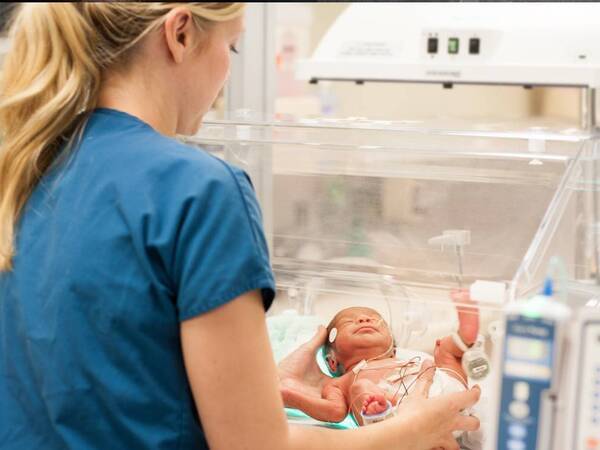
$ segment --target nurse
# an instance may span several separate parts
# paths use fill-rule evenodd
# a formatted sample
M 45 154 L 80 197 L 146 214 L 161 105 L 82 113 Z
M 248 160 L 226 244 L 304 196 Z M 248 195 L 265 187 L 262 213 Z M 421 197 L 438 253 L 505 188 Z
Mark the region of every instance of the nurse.
M 32 3 L 19 6 L 9 31 L 13 45 L 4 62 L 0 91 L 0 449 L 66 449 L 406 449 L 457 448 L 451 431 L 477 429 L 478 420 L 458 413 L 478 400 L 479 389 L 426 401 L 430 377 L 423 377 L 402 416 L 354 431 L 288 427 L 278 389 L 278 376 L 269 345 L 263 314 L 273 300 L 275 290 L 258 207 L 250 181 L 242 171 L 203 152 L 185 146 L 172 138 L 177 134 L 194 134 L 228 76 L 230 59 L 243 28 L 242 5 L 233 3 Z M 288 367 L 291 376 L 310 376 L 305 357 L 299 354 L 297 366 Z

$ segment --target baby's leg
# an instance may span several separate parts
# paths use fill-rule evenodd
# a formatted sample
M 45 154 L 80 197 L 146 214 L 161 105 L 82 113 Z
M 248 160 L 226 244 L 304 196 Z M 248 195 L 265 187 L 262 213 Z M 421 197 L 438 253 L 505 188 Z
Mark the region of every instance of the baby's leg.
M 366 415 L 372 415 L 384 412 L 388 406 L 385 391 L 369 379 L 360 379 L 353 383 L 350 389 L 351 408 L 354 416 L 361 426 L 363 425 L 362 421 L 361 412 Z
M 456 304 L 459 321 L 458 335 L 467 346 L 471 346 L 476 341 L 479 328 L 479 312 L 475 302 L 470 298 L 467 290 L 459 290 L 451 292 L 451 298 Z M 437 367 L 451 369 L 447 373 L 465 383 L 467 378 L 462 368 L 461 360 L 463 352 L 455 343 L 451 336 L 447 336 L 442 339 L 436 341 L 436 347 L 434 350 L 434 358 Z
M 479 311 L 476 302 L 470 298 L 469 291 L 465 289 L 453 290 L 451 293 L 451 298 L 456 305 L 457 313 L 458 313 L 459 325 L 458 333 L 464 343 L 468 346 L 472 345 L 476 341 L 479 330 Z

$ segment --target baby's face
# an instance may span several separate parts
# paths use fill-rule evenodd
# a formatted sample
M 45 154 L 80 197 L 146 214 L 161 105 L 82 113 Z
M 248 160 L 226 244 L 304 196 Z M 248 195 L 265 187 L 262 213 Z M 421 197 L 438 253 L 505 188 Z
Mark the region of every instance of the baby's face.
M 337 335 L 333 347 L 337 356 L 349 356 L 358 351 L 364 352 L 368 352 L 372 351 L 374 357 L 386 351 L 389 347 L 392 339 L 388 325 L 377 312 L 369 308 L 354 307 L 343 310 L 337 314 L 332 323 L 333 327 L 337 328 Z

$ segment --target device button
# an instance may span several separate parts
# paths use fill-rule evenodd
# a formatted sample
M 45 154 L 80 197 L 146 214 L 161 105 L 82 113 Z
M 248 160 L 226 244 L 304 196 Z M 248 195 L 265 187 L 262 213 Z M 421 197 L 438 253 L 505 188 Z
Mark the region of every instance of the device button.
M 438 38 L 434 37 L 429 37 L 427 43 L 427 50 L 429 54 L 434 54 L 438 52 Z
M 514 438 L 519 439 L 523 439 L 525 438 L 527 434 L 527 430 L 525 426 L 518 424 L 513 424 L 509 426 L 508 431 L 509 435 Z
M 529 416 L 530 408 L 526 403 L 518 401 L 512 401 L 509 406 L 509 411 L 512 416 L 518 419 L 523 419 Z
M 530 389 L 528 382 L 524 382 L 520 381 L 522 382 L 516 382 L 513 386 L 513 397 L 517 400 L 525 402 L 529 399 Z
M 459 38 L 455 37 L 452 37 L 448 39 L 448 53 L 451 54 L 458 54 L 459 50 Z
M 507 441 L 507 449 L 510 450 L 526 450 L 526 446 L 524 441 L 516 440 L 512 439 Z
M 469 41 L 469 53 L 472 54 L 479 54 L 480 50 L 480 39 L 478 38 L 470 38 Z

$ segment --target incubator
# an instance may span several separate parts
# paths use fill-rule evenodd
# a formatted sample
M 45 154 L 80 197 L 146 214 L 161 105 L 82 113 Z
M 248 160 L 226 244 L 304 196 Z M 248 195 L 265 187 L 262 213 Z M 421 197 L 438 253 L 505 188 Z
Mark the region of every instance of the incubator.
M 457 330 L 457 311 L 450 299 L 451 289 L 468 287 L 480 310 L 480 339 L 477 349 L 491 361 L 481 379 L 482 397 L 477 411 L 482 423 L 481 431 L 460 437 L 463 449 L 495 449 L 496 444 L 505 314 L 509 303 L 530 297 L 541 289 L 550 257 L 557 256 L 564 262 L 568 284 L 582 293 L 572 306 L 578 312 L 593 296 L 598 268 L 596 173 L 597 141 L 589 134 L 574 129 L 544 128 L 511 130 L 490 126 L 445 127 L 440 124 L 367 120 L 362 118 L 324 119 L 267 118 L 242 110 L 227 120 L 204 123 L 200 133 L 187 141 L 248 171 L 260 202 L 278 291 L 267 320 L 274 354 L 278 361 L 312 336 L 319 324 L 326 325 L 339 310 L 351 306 L 366 306 L 377 310 L 392 328 L 399 359 L 432 353 L 436 340 Z M 576 417 L 577 404 L 569 400 L 577 394 L 566 388 L 553 408 L 566 411 L 562 417 Z M 337 424 L 318 423 L 295 411 L 287 411 L 292 422 L 345 428 L 355 426 L 349 419 Z M 577 352 L 592 352 L 598 341 Z M 564 358 L 577 359 L 570 352 Z

